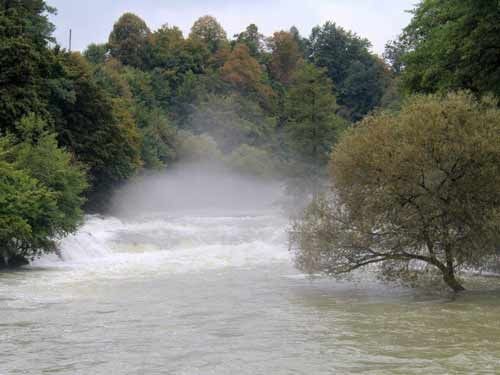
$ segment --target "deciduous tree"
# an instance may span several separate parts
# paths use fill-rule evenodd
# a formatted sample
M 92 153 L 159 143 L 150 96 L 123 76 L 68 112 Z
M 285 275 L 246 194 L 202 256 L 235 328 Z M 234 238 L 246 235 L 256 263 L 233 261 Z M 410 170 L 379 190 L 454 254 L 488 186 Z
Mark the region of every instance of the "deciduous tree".
M 396 275 L 406 274 L 410 270 L 424 266 L 439 271 L 447 285 L 455 291 L 464 290 L 455 273 L 462 267 L 481 267 L 488 258 L 495 255 L 495 247 L 499 244 L 500 214 L 500 113 L 495 102 L 489 98 L 477 103 L 469 94 L 459 93 L 442 98 L 437 96 L 417 97 L 406 103 L 400 113 L 378 115 L 366 118 L 361 124 L 347 132 L 334 150 L 330 170 L 333 189 L 331 199 L 316 201 L 306 212 L 304 219 L 298 223 L 292 236 L 295 245 L 298 267 L 309 272 L 322 272 L 337 276 L 371 264 L 383 264 L 381 270 Z
M 151 31 L 143 20 L 135 14 L 129 13 L 124 13 L 115 24 L 109 37 L 108 44 L 111 56 L 115 57 L 125 65 L 129 65 L 138 68 L 144 68 L 148 66 L 151 52 Z
M 302 60 L 302 56 L 299 45 L 294 37 L 291 33 L 283 31 L 275 33 L 268 41 L 268 45 L 271 51 L 271 57 L 269 63 L 269 68 L 272 78 L 285 85 L 289 83 L 295 70 L 297 69 Z
M 404 66 L 403 83 L 407 91 L 423 93 L 445 92 L 449 90 L 467 89 L 479 94 L 491 93 L 500 96 L 500 6 L 497 0 L 446 0 L 442 1 L 424 0 L 413 11 L 413 19 L 405 29 L 399 41 L 406 49 L 401 59 Z
M 223 44 L 227 43 L 227 34 L 217 20 L 213 17 L 209 15 L 205 15 L 207 16 L 200 17 L 193 25 L 191 29 L 190 36 L 191 39 L 198 39 L 202 41 L 206 44 L 208 48 L 211 53 L 215 53 Z

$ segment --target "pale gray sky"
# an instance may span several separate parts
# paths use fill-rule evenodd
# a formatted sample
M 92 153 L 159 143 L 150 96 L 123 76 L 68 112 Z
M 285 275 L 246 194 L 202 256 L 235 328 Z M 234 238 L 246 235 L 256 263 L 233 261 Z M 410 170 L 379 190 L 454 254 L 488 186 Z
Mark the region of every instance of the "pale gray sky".
M 255 23 L 263 34 L 267 36 L 278 30 L 287 30 L 294 24 L 304 36 L 309 36 L 312 27 L 330 20 L 347 29 L 351 30 L 373 42 L 374 52 L 382 53 L 386 42 L 399 34 L 403 27 L 407 25 L 412 16 L 405 11 L 413 8 L 417 0 L 244 0 L 114 0 L 89 0 L 85 1 L 67 0 L 46 0 L 50 5 L 58 8 L 58 14 L 51 19 L 57 27 L 56 38 L 63 47 L 68 47 L 69 28 L 73 29 L 73 49 L 82 50 L 92 42 L 105 43 L 115 21 L 125 12 L 130 11 L 142 17 L 153 31 L 165 23 L 180 27 L 186 35 L 194 21 L 201 16 L 208 14 L 215 16 L 230 36 L 241 31 L 251 23 Z

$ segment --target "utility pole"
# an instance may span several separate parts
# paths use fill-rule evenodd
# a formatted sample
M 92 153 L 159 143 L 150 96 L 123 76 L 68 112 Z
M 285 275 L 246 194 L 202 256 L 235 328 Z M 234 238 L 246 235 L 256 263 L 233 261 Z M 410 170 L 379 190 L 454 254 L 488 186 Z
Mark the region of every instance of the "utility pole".
M 70 29 L 69 32 L 69 52 L 71 52 L 72 46 L 72 29 Z

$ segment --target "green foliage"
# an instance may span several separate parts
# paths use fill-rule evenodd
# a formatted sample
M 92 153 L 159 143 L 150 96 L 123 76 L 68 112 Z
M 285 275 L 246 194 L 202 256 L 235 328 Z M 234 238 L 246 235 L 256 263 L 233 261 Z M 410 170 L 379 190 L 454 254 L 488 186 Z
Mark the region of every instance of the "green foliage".
M 249 52 L 252 57 L 257 58 L 262 54 L 264 47 L 264 35 L 259 32 L 258 27 L 254 24 L 250 24 L 244 31 L 239 34 L 235 35 L 235 44 L 243 44 L 247 46 Z
M 13 149 L 15 156 L 14 165 L 19 169 L 29 172 L 30 176 L 36 179 L 51 191 L 55 193 L 55 198 L 59 215 L 58 220 L 54 222 L 58 235 L 63 235 L 74 231 L 79 223 L 83 214 L 81 207 L 85 201 L 82 194 L 88 186 L 85 173 L 82 166 L 74 162 L 72 155 L 58 147 L 56 136 L 46 131 L 46 124 L 32 114 L 20 120 L 19 131 L 24 141 L 16 145 Z
M 269 38 L 268 45 L 271 51 L 271 57 L 269 63 L 269 68 L 272 76 L 276 81 L 286 85 L 290 82 L 293 74 L 302 62 L 302 54 L 298 43 L 293 34 L 287 32 L 282 31 L 274 33 L 273 38 Z
M 196 135 L 186 131 L 181 131 L 179 134 L 177 149 L 178 157 L 181 162 L 198 162 L 217 161 L 221 161 L 223 158 L 222 152 L 218 148 L 217 144 L 213 138 L 206 134 Z
M 48 20 L 48 14 L 54 10 L 47 6 L 44 1 L 38 0 L 30 1 L 0 1 L 0 117 L 1 121 L 0 128 L 0 134 L 7 130 L 15 132 L 15 123 L 30 112 L 45 114 L 46 109 L 47 83 L 47 78 L 51 76 L 52 53 L 47 47 L 48 43 L 52 41 L 51 34 L 53 26 Z
M 5 263 L 14 256 L 33 258 L 45 252 L 55 251 L 54 240 L 74 231 L 82 219 L 83 213 L 81 207 L 84 201 L 82 194 L 87 186 L 86 177 L 82 167 L 74 162 L 70 153 L 58 148 L 55 135 L 47 132 L 45 123 L 32 114 L 20 121 L 18 133 L 22 135 L 22 140 L 10 138 L 0 138 L 0 251 Z
M 10 164 L 0 160 L 0 248 L 3 258 L 3 262 L 7 264 L 10 258 L 16 255 L 31 257 L 37 256 L 43 252 L 52 250 L 54 245 L 50 238 L 53 232 L 52 223 L 57 216 L 56 202 L 54 194 L 36 180 L 23 171 L 17 170 Z
M 439 270 L 447 284 L 456 291 L 463 290 L 454 273 L 462 267 L 480 267 L 486 258 L 493 256 L 499 240 L 500 218 L 500 112 L 495 101 L 487 99 L 477 103 L 469 94 L 459 93 L 444 97 L 432 96 L 413 98 L 404 105 L 400 113 L 379 115 L 365 119 L 359 126 L 348 131 L 336 147 L 331 161 L 331 180 L 334 195 L 330 200 L 316 202 L 306 214 L 305 219 L 297 224 L 294 237 L 298 265 L 303 269 L 311 272 L 322 271 L 336 276 L 370 264 L 383 262 L 386 268 L 397 273 L 417 261 Z
M 261 145 L 269 142 L 272 138 L 274 126 L 274 120 L 266 115 L 262 110 L 259 105 L 247 99 L 237 95 L 232 95 L 225 97 L 213 95 L 209 95 L 207 99 L 198 105 L 189 118 L 189 122 L 194 131 L 198 133 L 206 133 L 215 139 L 221 150 L 225 153 L 230 152 L 243 143 L 255 146 Z
M 145 22 L 140 18 L 134 14 L 125 12 L 115 24 L 109 38 L 108 44 L 111 56 L 117 59 L 125 65 L 129 65 L 138 68 L 143 68 L 148 66 L 151 52 L 151 48 L 150 43 L 151 33 Z
M 403 74 L 403 84 L 407 91 L 413 93 L 424 93 L 445 92 L 449 90 L 468 89 L 478 94 L 491 93 L 500 96 L 500 66 L 498 62 L 500 51 L 500 6 L 496 0 L 424 0 L 413 10 L 413 19 L 403 32 L 399 42 L 403 47 L 402 63 L 404 67 Z
M 240 173 L 249 174 L 261 177 L 272 177 L 276 175 L 276 163 L 271 154 L 265 150 L 244 144 L 243 144 L 237 148 L 227 157 L 226 161 L 230 168 Z
M 332 84 L 324 69 L 319 69 L 310 64 L 304 64 L 294 75 L 287 94 L 285 107 L 287 118 L 285 129 L 287 136 L 287 142 L 295 156 L 310 164 L 325 165 L 329 157 L 330 152 L 340 130 L 344 125 L 344 121 L 334 114 L 337 108 L 336 100 L 332 92 Z
M 91 195 L 105 191 L 109 191 L 115 185 L 125 180 L 134 174 L 140 165 L 140 158 L 139 151 L 140 139 L 135 126 L 126 107 L 119 101 L 113 100 L 98 84 L 93 78 L 91 69 L 87 62 L 77 53 L 61 56 L 64 67 L 64 78 L 70 82 L 71 96 L 53 98 L 51 105 L 55 120 L 55 126 L 59 143 L 75 154 L 77 159 L 89 168 L 89 176 L 92 184 Z
M 172 90 L 176 90 L 183 82 L 183 76 L 189 72 L 200 74 L 204 72 L 208 63 L 210 53 L 207 46 L 197 38 L 184 39 L 181 31 L 176 27 L 169 27 L 165 25 L 158 30 L 153 35 L 153 41 L 152 66 L 160 71 L 162 75 L 168 78 Z
M 106 44 L 99 44 L 91 43 L 84 52 L 83 54 L 88 61 L 96 65 L 105 63 L 106 60 L 108 55 L 109 49 L 108 45 Z
M 353 121 L 357 121 L 379 105 L 384 92 L 384 88 L 387 84 L 386 80 L 391 78 L 384 74 L 385 70 L 381 61 L 369 52 L 371 45 L 369 41 L 339 27 L 335 23 L 327 22 L 321 27 L 315 27 L 312 32 L 309 44 L 309 51 L 310 61 L 316 65 L 327 69 L 328 75 L 332 81 L 338 98 L 338 102 L 343 108 L 342 112 L 343 116 Z
M 190 39 L 196 39 L 201 41 L 207 46 L 209 51 L 213 53 L 217 52 L 223 45 L 227 43 L 227 34 L 217 20 L 213 16 L 205 15 L 207 16 L 200 17 L 192 26 L 190 35 Z
M 167 117 L 159 109 L 151 110 L 139 109 L 136 113 L 136 121 L 142 136 L 141 155 L 145 168 L 149 169 L 153 168 L 158 169 L 166 166 L 175 159 L 176 155 L 175 146 L 176 148 L 176 131 L 171 125 Z

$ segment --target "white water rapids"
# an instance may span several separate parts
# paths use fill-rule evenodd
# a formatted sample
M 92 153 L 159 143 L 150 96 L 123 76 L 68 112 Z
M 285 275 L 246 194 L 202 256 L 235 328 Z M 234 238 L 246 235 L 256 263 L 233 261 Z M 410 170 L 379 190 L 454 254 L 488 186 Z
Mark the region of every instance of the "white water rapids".
M 0 274 L 0 375 L 23 374 L 107 375 L 114 374 L 154 375 L 165 374 L 200 375 L 213 374 L 444 374 L 495 373 L 500 367 L 500 297 L 498 281 L 482 278 L 478 288 L 487 292 L 467 292 L 456 298 L 426 290 L 415 290 L 381 284 L 368 275 L 359 283 L 341 283 L 326 279 L 311 280 L 295 270 L 287 246 L 288 220 L 276 205 L 280 189 L 227 175 L 207 178 L 198 173 L 194 179 L 178 173 L 172 181 L 157 177 L 126 189 L 117 197 L 113 216 L 89 216 L 79 231 L 61 242 L 62 260 L 55 255 L 45 256 L 24 270 Z

